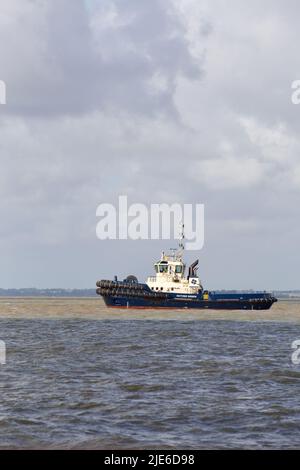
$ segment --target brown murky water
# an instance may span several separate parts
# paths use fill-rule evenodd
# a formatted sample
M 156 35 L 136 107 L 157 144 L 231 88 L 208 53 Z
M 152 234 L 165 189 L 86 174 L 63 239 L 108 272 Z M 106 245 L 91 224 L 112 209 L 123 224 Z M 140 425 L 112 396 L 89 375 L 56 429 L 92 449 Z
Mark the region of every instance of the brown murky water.
M 223 320 L 246 321 L 286 321 L 300 323 L 300 301 L 280 301 L 273 305 L 270 310 L 262 311 L 246 311 L 182 310 L 164 310 L 116 309 L 108 309 L 101 298 L 0 298 L 0 318 L 58 318 L 65 319 L 69 318 L 88 319 L 120 319 L 169 320 Z
M 0 448 L 31 448 L 136 449 L 269 448 L 300 448 L 300 365 L 294 364 L 291 359 L 293 341 L 300 338 L 300 302 L 277 302 L 270 311 L 250 312 L 190 311 L 108 310 L 99 298 L 81 299 L 52 298 L 12 299 L 0 298 L 0 339 L 6 343 L 6 364 L 0 364 Z

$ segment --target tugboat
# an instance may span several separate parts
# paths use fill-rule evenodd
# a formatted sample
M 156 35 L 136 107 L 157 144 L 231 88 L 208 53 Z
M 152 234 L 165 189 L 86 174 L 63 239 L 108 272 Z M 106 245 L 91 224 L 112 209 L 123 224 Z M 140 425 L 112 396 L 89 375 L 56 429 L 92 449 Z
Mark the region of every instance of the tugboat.
M 116 276 L 114 281 L 108 280 L 101 280 L 96 283 L 97 288 L 96 293 L 102 296 L 107 306 L 116 308 L 179 309 L 256 310 L 268 310 L 277 299 L 269 292 L 228 292 L 204 290 L 197 274 L 198 260 L 192 263 L 189 267 L 185 278 L 186 266 L 183 261 L 184 243 L 184 237 L 183 226 L 178 249 L 173 249 L 170 254 L 162 253 L 160 260 L 154 264 L 156 276 L 148 277 L 146 283 L 140 283 L 135 276 L 131 275 L 119 282 Z

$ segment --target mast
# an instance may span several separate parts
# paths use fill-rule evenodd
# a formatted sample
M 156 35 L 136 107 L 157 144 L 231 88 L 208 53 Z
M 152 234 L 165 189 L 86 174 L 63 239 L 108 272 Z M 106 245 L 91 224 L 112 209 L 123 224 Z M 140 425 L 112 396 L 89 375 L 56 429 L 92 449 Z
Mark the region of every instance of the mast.
M 179 241 L 177 255 L 180 258 L 182 258 L 185 247 L 185 241 L 184 228 L 184 224 L 182 221 L 180 224 L 180 230 L 181 228 Z

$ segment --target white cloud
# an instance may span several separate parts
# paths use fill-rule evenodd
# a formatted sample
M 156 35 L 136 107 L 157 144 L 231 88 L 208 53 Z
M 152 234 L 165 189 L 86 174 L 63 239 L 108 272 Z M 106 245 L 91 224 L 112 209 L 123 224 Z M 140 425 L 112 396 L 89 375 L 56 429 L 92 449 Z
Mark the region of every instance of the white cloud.
M 295 158 L 299 153 L 299 140 L 294 136 L 289 133 L 285 124 L 281 123 L 271 127 L 267 127 L 257 122 L 252 118 L 241 118 L 240 121 L 248 136 L 250 141 L 256 148 L 257 155 L 267 160 L 286 164 L 287 165 L 293 164 Z
M 190 174 L 192 178 L 214 190 L 249 188 L 258 184 L 263 179 L 263 169 L 261 164 L 256 160 L 252 158 L 246 158 L 226 157 L 217 159 L 203 160 L 192 165 L 190 169 Z

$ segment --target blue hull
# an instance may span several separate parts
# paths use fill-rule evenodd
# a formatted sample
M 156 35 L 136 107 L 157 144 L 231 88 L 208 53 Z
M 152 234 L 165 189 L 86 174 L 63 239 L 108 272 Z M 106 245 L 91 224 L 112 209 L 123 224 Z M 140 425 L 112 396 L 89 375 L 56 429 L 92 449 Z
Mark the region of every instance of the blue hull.
M 171 292 L 152 291 L 147 284 L 136 283 L 132 284 L 115 281 L 104 281 L 97 281 L 97 294 L 102 296 L 106 305 L 113 308 L 122 308 L 177 309 L 202 309 L 225 310 L 268 310 L 277 300 L 270 293 L 264 292 L 244 292 L 234 293 L 207 291 L 196 294 L 179 294 Z
M 268 300 L 257 301 L 253 302 L 249 300 L 206 300 L 208 301 L 200 300 L 167 300 L 161 301 L 130 297 L 132 298 L 103 296 L 105 303 L 108 307 L 121 308 L 133 308 L 156 309 L 200 309 L 231 310 L 265 310 L 270 308 L 274 301 Z
M 193 294 L 181 294 L 158 292 L 154 292 L 145 284 L 127 284 L 110 281 L 98 281 L 97 286 L 100 286 L 96 292 L 103 297 L 106 305 L 112 308 L 127 308 L 162 309 L 203 309 L 226 310 L 268 310 L 276 300 L 270 293 L 262 292 L 238 293 L 208 292 L 208 299 L 205 299 L 203 293 Z

